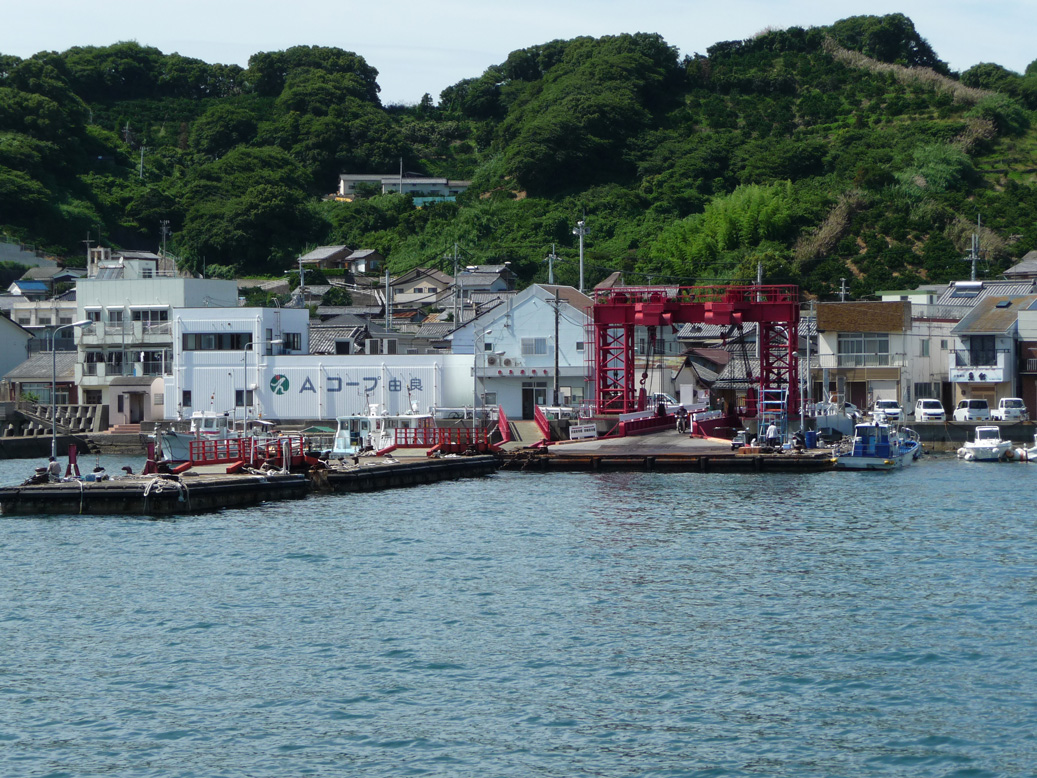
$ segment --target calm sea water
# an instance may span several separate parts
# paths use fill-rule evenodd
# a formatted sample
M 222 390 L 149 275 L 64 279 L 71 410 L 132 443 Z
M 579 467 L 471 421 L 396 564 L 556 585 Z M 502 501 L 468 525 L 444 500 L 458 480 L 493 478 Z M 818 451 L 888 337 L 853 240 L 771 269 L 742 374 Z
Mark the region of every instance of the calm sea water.
M 0 775 L 7 776 L 638 776 L 1031 776 L 1037 773 L 1037 537 L 1034 505 L 1037 465 L 961 463 L 948 458 L 925 461 L 903 472 L 795 475 L 515 474 L 365 495 L 348 495 L 161 521 L 102 517 L 0 518 Z M 0 462 L 0 483 L 18 483 L 36 462 Z

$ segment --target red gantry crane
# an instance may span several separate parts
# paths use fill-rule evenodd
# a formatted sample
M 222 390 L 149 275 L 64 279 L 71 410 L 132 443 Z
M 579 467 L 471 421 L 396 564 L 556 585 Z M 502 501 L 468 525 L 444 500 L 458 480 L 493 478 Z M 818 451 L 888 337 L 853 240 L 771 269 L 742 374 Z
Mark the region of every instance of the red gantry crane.
M 594 292 L 592 319 L 595 342 L 593 350 L 593 372 L 598 412 L 603 414 L 631 412 L 638 409 L 638 393 L 635 383 L 634 331 L 638 325 L 649 329 L 649 341 L 654 340 L 654 328 L 686 323 L 714 324 L 724 326 L 758 323 L 759 381 L 760 397 L 766 397 L 769 390 L 787 390 L 785 407 L 793 411 L 798 410 L 799 394 L 797 349 L 800 312 L 798 287 L 794 285 L 761 285 L 727 286 L 716 285 L 695 287 L 649 286 L 604 289 Z M 750 394 L 746 415 L 756 416 L 755 399 Z

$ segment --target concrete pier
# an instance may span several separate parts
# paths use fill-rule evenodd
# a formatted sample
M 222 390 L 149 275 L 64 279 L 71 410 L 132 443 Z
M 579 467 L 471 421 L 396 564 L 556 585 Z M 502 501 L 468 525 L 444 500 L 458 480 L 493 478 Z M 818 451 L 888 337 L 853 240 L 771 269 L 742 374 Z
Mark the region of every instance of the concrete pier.
M 622 438 L 609 438 L 559 443 L 545 448 L 518 450 L 502 455 L 501 469 L 530 471 L 575 470 L 600 471 L 632 470 L 639 471 L 704 472 L 822 471 L 834 468 L 834 457 L 830 450 L 816 449 L 797 453 L 742 449 L 732 450 L 729 440 L 696 438 L 668 431 Z
M 268 475 L 186 474 L 179 476 L 130 476 L 101 481 L 67 481 L 35 485 L 0 488 L 0 515 L 119 515 L 162 516 L 208 512 L 224 508 L 247 507 L 271 500 L 301 499 L 310 493 L 310 484 L 304 475 L 274 473 Z
M 488 475 L 496 471 L 501 463 L 498 457 L 489 455 L 433 458 L 402 458 L 394 462 L 372 461 L 361 458 L 359 464 L 354 465 L 349 462 L 325 470 L 311 471 L 310 476 L 316 490 L 336 492 L 362 492 L 431 483 L 439 481 Z
M 162 475 L 117 477 L 104 481 L 79 480 L 0 488 L 0 515 L 112 515 L 161 516 L 203 513 L 221 509 L 246 507 L 273 500 L 301 499 L 315 492 L 364 492 L 487 475 L 498 470 L 499 460 L 494 455 L 433 458 L 417 457 L 405 459 L 361 458 L 358 464 L 342 463 L 325 470 L 313 469 L 305 474 L 272 472 L 267 474 L 226 474 L 226 465 L 192 469 L 178 475 Z

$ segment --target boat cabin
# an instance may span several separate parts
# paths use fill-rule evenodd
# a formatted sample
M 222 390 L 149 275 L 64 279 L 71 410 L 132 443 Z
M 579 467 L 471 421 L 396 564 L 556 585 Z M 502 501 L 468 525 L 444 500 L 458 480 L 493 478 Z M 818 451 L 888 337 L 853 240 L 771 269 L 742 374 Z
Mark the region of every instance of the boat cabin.
M 871 423 L 869 424 L 856 424 L 852 456 L 889 457 L 893 452 L 891 445 L 888 425 Z
M 401 437 L 406 438 L 408 434 L 398 435 L 398 431 L 416 430 L 432 428 L 436 425 L 432 415 L 413 412 L 401 414 L 392 414 L 380 413 L 377 405 L 371 405 L 367 413 L 341 416 L 337 418 L 337 427 L 331 453 L 331 457 L 340 458 L 356 455 L 365 450 L 379 451 L 397 445 Z

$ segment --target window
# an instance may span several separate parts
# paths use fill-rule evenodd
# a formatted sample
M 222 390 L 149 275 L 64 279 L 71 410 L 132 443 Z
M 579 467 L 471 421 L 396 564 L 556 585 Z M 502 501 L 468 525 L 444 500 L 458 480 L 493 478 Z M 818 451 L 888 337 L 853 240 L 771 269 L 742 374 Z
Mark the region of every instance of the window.
M 53 319 L 49 316 L 44 316 L 40 315 L 38 318 L 38 326 L 50 326 Z
M 117 394 L 117 412 L 121 414 L 125 412 L 125 394 Z
M 157 393 L 154 395 L 153 402 L 154 406 L 162 406 L 164 403 L 164 393 Z
M 497 405 L 497 392 L 485 392 L 483 395 L 483 405 L 490 406 Z
M 935 398 L 936 394 L 932 383 L 914 383 L 914 393 L 916 398 Z
M 919 357 L 930 357 L 930 341 L 926 339 L 919 340 Z
M 121 325 L 123 322 L 123 309 L 108 309 L 108 320 L 111 325 Z
M 838 367 L 861 367 L 888 366 L 890 362 L 888 333 L 847 333 L 838 335 Z
M 18 316 L 17 323 L 22 326 L 30 326 L 31 320 L 29 316 Z
M 252 342 L 250 333 L 185 333 L 182 337 L 183 351 L 210 351 L 214 350 L 225 351 L 243 351 L 247 345 Z
M 137 321 L 154 324 L 168 321 L 168 308 L 157 308 L 155 309 L 137 309 L 132 312 L 133 321 Z
M 947 350 L 948 346 L 948 341 L 945 339 L 941 339 L 940 344 L 941 351 L 942 350 Z
M 86 312 L 86 317 L 89 321 L 94 322 L 100 322 L 101 318 L 101 310 L 90 310 Z
M 235 390 L 235 407 L 251 407 L 253 403 L 253 390 Z
M 547 338 L 521 338 L 521 352 L 523 356 L 536 355 L 547 355 Z
M 969 338 L 969 352 L 970 366 L 987 366 L 996 364 L 995 341 L 995 336 L 991 335 L 974 335 Z
M 575 345 L 576 345 L 576 351 L 579 352 L 583 352 L 585 349 L 585 342 L 577 341 Z
M 61 315 L 63 316 L 59 316 L 59 325 L 68 325 L 73 323 L 73 320 L 71 316 L 67 316 Z
M 192 407 L 192 395 L 191 390 L 182 390 L 182 400 L 181 404 L 183 408 L 188 408 Z
M 83 391 L 83 403 L 87 405 L 100 405 L 102 401 L 102 391 L 89 389 Z
M 488 352 L 492 352 L 494 350 L 493 345 L 491 342 L 484 342 L 484 351 Z
M 283 333 L 282 337 L 284 349 L 290 351 L 300 351 L 302 347 L 301 342 L 301 333 Z

